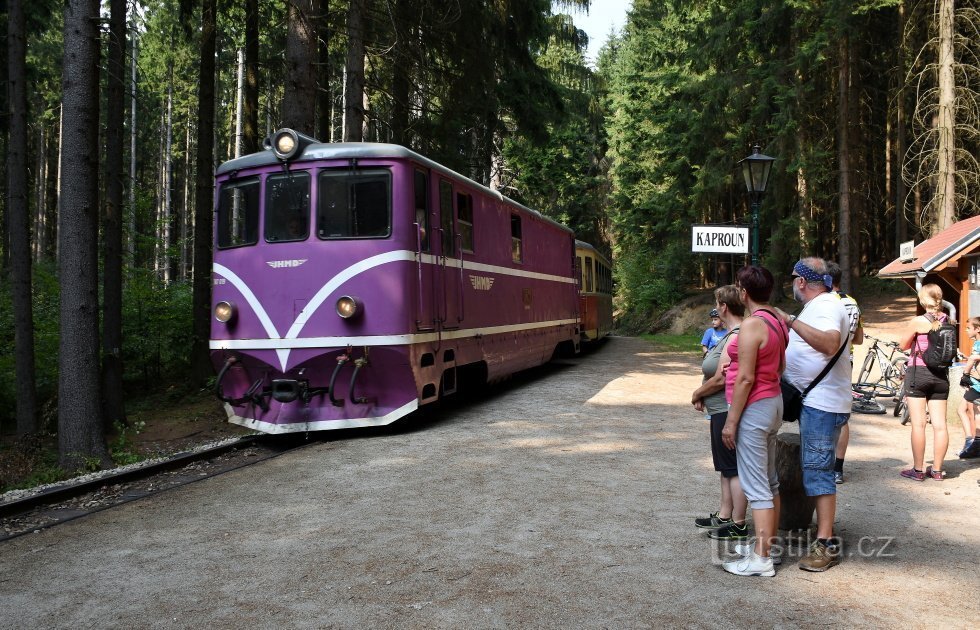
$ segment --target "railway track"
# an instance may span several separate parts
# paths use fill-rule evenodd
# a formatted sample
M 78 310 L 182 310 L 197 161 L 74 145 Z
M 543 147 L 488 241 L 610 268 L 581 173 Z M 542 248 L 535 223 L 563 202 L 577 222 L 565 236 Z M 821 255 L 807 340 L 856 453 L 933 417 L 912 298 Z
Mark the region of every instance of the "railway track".
M 299 435 L 282 436 L 254 435 L 203 449 L 182 453 L 138 467 L 131 467 L 76 483 L 68 482 L 22 498 L 0 503 L 0 542 L 26 534 L 32 533 L 122 504 L 268 460 L 311 443 Z

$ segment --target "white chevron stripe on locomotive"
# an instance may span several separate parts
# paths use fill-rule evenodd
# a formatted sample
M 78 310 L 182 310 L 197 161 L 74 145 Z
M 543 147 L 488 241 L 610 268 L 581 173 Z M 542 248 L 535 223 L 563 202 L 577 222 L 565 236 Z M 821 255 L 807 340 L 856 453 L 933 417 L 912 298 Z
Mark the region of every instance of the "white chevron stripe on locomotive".
M 253 349 L 273 349 L 277 350 L 307 348 L 326 348 L 351 346 L 387 346 L 426 343 L 443 339 L 448 340 L 532 330 L 550 327 L 577 324 L 577 319 L 565 319 L 519 324 L 444 331 L 440 333 L 419 333 L 367 336 L 342 336 L 283 339 L 274 338 L 268 339 L 210 340 L 210 349 L 232 349 L 236 350 Z
M 358 262 L 337 273 L 320 288 L 299 314 L 284 337 L 280 335 L 261 302 L 243 279 L 230 269 L 218 263 L 213 263 L 212 268 L 214 273 L 227 279 L 242 295 L 260 321 L 267 335 L 268 339 L 234 340 L 210 340 L 209 347 L 213 349 L 275 349 L 281 364 L 281 368 L 284 372 L 292 348 L 331 347 L 350 345 L 402 345 L 408 343 L 422 343 L 439 339 L 441 333 L 429 333 L 398 335 L 354 337 L 325 337 L 300 339 L 299 335 L 305 325 L 326 299 L 344 283 L 363 272 L 387 263 L 401 261 L 415 261 L 417 254 L 410 250 L 396 250 L 376 255 Z M 564 324 L 576 323 L 576 320 L 557 320 L 557 321 L 442 332 L 440 338 L 449 339 L 533 329 Z M 575 278 L 547 274 L 478 263 L 462 261 L 462 269 L 566 283 L 576 283 Z M 423 253 L 421 262 L 432 265 L 440 265 L 440 257 Z M 448 258 L 444 260 L 447 267 L 459 269 L 460 260 Z

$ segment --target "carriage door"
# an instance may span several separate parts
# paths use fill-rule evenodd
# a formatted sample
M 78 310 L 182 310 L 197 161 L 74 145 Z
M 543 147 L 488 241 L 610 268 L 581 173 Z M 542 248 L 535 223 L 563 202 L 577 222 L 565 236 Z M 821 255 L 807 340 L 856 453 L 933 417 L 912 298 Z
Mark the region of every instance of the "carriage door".
M 441 290 L 440 302 L 437 306 L 438 315 L 444 329 L 454 329 L 459 327 L 461 319 L 460 306 L 462 274 L 462 258 L 459 249 L 459 238 L 455 216 L 453 188 L 451 181 L 440 180 L 439 191 L 440 250 L 439 267 Z
M 417 255 L 416 267 L 417 281 L 417 288 L 415 299 L 417 303 L 416 316 L 417 329 L 421 331 L 430 331 L 435 329 L 438 315 L 436 310 L 437 298 L 439 292 L 437 267 L 433 263 L 432 249 L 433 233 L 432 217 L 429 211 L 430 206 L 429 179 L 428 172 L 417 168 L 414 173 L 414 194 L 415 222 L 417 229 L 416 247 Z

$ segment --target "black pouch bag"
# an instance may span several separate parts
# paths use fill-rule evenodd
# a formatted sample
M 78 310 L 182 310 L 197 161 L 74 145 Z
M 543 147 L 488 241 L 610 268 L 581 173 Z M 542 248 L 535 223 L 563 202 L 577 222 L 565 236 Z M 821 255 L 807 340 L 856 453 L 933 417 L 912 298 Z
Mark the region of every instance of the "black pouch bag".
M 781 380 L 780 385 L 782 393 L 783 405 L 783 422 L 794 422 L 798 421 L 802 411 L 803 401 L 803 394 L 794 386 L 786 381 Z

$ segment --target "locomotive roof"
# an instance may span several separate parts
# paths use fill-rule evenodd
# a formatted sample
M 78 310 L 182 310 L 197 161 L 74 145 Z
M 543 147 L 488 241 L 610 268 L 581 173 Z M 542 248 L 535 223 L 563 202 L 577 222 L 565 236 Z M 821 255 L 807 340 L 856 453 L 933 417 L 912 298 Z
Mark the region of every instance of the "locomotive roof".
M 289 163 L 298 163 L 321 160 L 340 159 L 373 159 L 396 158 L 409 159 L 456 178 L 465 180 L 472 186 L 492 195 L 568 232 L 573 233 L 570 228 L 526 206 L 507 197 L 401 145 L 385 143 L 354 142 L 350 143 L 316 143 L 306 146 L 299 157 Z M 222 163 L 216 170 L 216 176 L 240 170 L 282 164 L 270 148 Z

